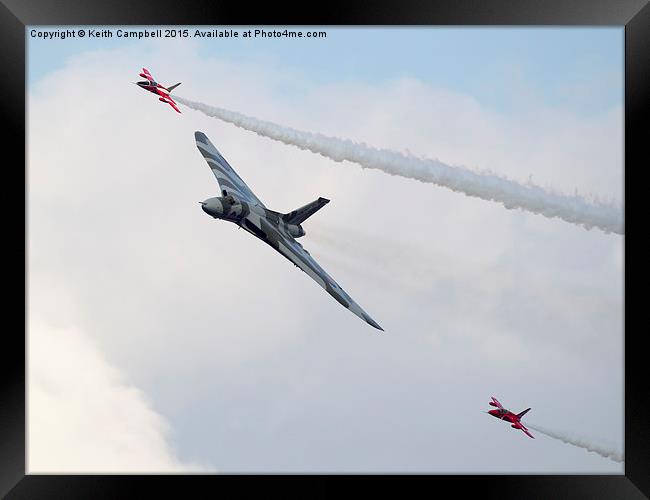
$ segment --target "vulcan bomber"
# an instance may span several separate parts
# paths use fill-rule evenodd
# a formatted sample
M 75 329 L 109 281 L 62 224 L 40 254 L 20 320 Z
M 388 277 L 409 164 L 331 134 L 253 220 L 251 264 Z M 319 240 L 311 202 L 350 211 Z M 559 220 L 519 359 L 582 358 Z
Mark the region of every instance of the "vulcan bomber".
M 197 131 L 195 137 L 197 147 L 207 162 L 219 185 L 221 195 L 200 202 L 203 211 L 212 217 L 233 223 L 242 228 L 271 247 L 303 271 L 343 306 L 375 328 L 383 331 L 382 327 L 367 314 L 320 266 L 309 253 L 296 239 L 305 235 L 302 223 L 328 203 L 328 199 L 320 197 L 316 200 L 288 213 L 281 213 L 268 209 L 244 182 L 211 142 L 204 133 Z

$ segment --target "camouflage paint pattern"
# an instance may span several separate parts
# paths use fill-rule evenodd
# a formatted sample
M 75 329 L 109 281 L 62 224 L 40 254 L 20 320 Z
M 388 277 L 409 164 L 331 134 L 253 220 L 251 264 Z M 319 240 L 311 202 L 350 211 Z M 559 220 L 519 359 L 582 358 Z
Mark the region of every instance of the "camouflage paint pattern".
M 383 330 L 318 264 L 296 239 L 306 234 L 301 223 L 330 201 L 324 198 L 320 198 L 287 214 L 283 214 L 267 209 L 202 132 L 196 131 L 195 138 L 197 147 L 207 162 L 218 182 L 222 196 L 210 198 L 201 203 L 202 209 L 212 217 L 235 223 L 273 248 L 312 278 L 343 306 L 377 329 Z

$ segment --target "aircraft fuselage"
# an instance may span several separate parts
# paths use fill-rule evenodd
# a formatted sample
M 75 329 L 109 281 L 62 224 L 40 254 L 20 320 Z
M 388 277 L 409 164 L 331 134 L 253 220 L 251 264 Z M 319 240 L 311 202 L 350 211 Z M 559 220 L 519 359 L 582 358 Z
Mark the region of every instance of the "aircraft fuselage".
M 277 250 L 277 243 L 283 238 L 297 238 L 305 235 L 304 229 L 299 225 L 288 224 L 281 219 L 281 214 L 267 209 L 258 205 L 235 199 L 232 195 L 227 195 L 208 199 L 201 203 L 203 211 L 212 217 L 235 223 L 263 241 L 268 243 Z
M 489 410 L 488 413 L 496 418 L 504 420 L 509 422 L 514 423 L 519 421 L 519 417 L 515 414 L 506 410 L 505 412 L 500 410 L 496 409 L 494 410 Z

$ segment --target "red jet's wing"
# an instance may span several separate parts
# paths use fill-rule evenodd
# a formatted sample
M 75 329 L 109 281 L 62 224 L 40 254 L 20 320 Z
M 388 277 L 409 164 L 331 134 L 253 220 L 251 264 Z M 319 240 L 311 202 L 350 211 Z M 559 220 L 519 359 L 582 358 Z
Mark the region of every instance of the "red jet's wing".
M 161 98 L 162 101 L 167 103 L 171 106 L 179 113 L 181 113 L 181 112 L 174 101 L 172 99 L 168 98 Z
M 494 397 L 492 396 L 491 398 L 495 404 L 498 408 L 503 409 L 503 407 L 499 401 Z
M 143 68 L 143 72 L 139 75 L 150 81 L 154 81 L 154 79 L 149 71 L 145 68 Z
M 514 427 L 514 428 L 522 430 L 525 434 L 534 439 L 534 435 L 533 437 L 532 434 L 530 434 L 527 428 L 520 422 L 517 422 L 511 426 Z
M 169 102 L 168 100 L 168 102 L 178 113 L 182 113 L 181 112 L 177 106 L 174 102 Z
M 528 429 L 522 425 L 521 428 L 522 431 L 531 438 L 535 439 L 533 435 L 529 433 Z

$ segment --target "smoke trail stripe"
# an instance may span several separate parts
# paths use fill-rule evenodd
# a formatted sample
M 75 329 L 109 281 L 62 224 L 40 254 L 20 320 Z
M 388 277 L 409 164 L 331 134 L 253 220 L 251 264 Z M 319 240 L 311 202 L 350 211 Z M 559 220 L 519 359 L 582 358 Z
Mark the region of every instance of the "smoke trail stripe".
M 577 447 L 582 448 L 590 452 L 594 452 L 603 457 L 614 461 L 620 463 L 624 462 L 623 454 L 615 450 L 611 450 L 599 445 L 594 444 L 589 442 L 584 439 L 577 438 L 552 430 L 527 423 L 526 424 L 528 428 L 534 430 L 554 439 L 560 440 L 566 444 L 570 444 Z
M 388 150 L 375 148 L 348 140 L 297 130 L 223 109 L 196 102 L 177 96 L 176 100 L 183 105 L 263 136 L 319 154 L 338 162 L 346 160 L 357 163 L 363 167 L 377 169 L 387 173 L 438 185 L 467 195 L 501 203 L 506 209 L 521 209 L 550 218 L 557 217 L 565 221 L 590 229 L 596 227 L 607 233 L 624 234 L 623 207 L 585 199 L 577 195 L 572 196 L 551 192 L 531 183 L 523 184 L 495 174 L 471 170 L 465 167 L 448 165 L 438 160 L 419 158 Z

